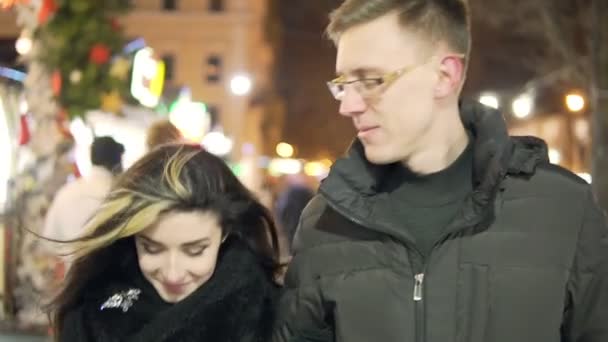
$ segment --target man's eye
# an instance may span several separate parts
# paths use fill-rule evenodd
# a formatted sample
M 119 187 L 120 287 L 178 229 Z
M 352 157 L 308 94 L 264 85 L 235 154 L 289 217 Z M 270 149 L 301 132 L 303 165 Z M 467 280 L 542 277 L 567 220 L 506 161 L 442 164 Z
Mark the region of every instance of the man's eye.
M 362 78 L 361 83 L 365 89 L 370 90 L 375 88 L 381 84 L 382 84 L 382 79 L 380 78 L 374 78 L 372 79 L 363 79 Z

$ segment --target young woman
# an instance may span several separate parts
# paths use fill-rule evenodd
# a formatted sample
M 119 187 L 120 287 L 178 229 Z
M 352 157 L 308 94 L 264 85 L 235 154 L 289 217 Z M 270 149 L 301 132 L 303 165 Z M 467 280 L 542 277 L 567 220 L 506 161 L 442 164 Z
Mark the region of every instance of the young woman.
M 269 213 L 237 179 L 223 161 L 197 146 L 181 145 L 166 145 L 151 151 L 122 175 L 101 207 L 86 226 L 87 234 L 77 242 L 77 258 L 66 278 L 64 287 L 49 307 L 56 341 L 132 342 L 191 341 L 251 341 L 267 341 L 274 318 L 274 303 L 279 290 L 273 282 L 278 265 L 279 253 L 276 228 Z

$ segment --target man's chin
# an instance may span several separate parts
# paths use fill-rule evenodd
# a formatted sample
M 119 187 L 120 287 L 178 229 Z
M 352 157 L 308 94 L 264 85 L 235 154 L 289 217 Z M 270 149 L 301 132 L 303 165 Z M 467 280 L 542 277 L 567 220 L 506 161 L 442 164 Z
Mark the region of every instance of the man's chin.
M 378 165 L 382 165 L 391 164 L 399 160 L 386 151 L 383 151 L 380 147 L 376 146 L 368 146 L 364 145 L 365 154 L 366 158 L 370 163 Z

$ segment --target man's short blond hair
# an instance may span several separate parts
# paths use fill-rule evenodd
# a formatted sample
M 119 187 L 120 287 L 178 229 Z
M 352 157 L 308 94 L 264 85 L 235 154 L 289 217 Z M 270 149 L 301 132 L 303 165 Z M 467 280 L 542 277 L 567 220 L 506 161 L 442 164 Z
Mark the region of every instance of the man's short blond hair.
M 384 15 L 394 12 L 398 13 L 400 22 L 404 27 L 420 34 L 434 43 L 442 41 L 447 43 L 454 52 L 468 56 L 471 44 L 470 33 L 470 18 L 466 0 L 346 0 L 340 7 L 330 14 L 330 23 L 326 30 L 328 35 L 336 44 L 343 32 L 355 26 L 369 22 Z
M 155 122 L 147 129 L 146 136 L 146 145 L 149 150 L 154 149 L 155 147 L 170 143 L 180 142 L 183 138 L 181 132 L 168 120 L 160 120 Z

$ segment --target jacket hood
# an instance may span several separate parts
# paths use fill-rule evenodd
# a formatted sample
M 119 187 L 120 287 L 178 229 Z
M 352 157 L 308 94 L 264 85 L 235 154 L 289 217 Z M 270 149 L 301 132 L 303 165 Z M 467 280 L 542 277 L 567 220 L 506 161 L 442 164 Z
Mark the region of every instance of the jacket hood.
M 462 101 L 460 105 L 460 114 L 464 127 L 472 137 L 473 151 L 473 173 L 474 189 L 467 200 L 462 215 L 468 225 L 475 224 L 490 218 L 493 213 L 491 202 L 500 188 L 502 181 L 507 174 L 528 175 L 533 174 L 538 164 L 548 162 L 547 147 L 543 140 L 532 137 L 509 137 L 506 124 L 500 112 L 476 102 Z M 383 205 L 386 195 L 378 191 L 380 183 L 388 169 L 387 165 L 378 165 L 370 163 L 365 157 L 363 144 L 356 138 L 344 157 L 335 162 L 328 176 L 321 184 L 319 191 L 330 204 L 357 221 L 376 222 L 379 230 L 387 231 L 386 213 Z

